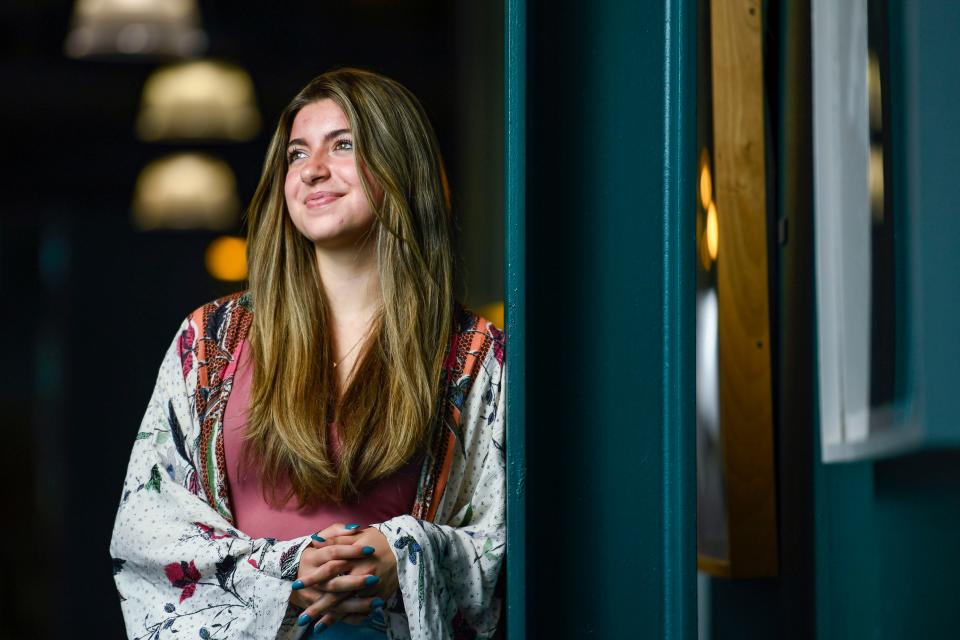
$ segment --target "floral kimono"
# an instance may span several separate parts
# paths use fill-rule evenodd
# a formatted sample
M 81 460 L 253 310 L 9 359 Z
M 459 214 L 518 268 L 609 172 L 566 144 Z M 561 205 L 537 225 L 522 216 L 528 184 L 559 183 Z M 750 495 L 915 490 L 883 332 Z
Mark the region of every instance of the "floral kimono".
M 162 363 L 152 397 L 135 439 L 111 542 L 114 575 L 120 595 L 128 635 L 131 639 L 192 638 L 293 638 L 310 631 L 293 624 L 299 611 L 287 602 L 302 550 L 311 542 L 309 537 L 291 540 L 253 539 L 233 526 L 223 445 L 223 417 L 237 363 L 236 348 L 249 332 L 253 311 L 249 294 L 237 294 L 203 306 L 185 319 Z M 446 391 L 444 417 L 429 439 L 412 512 L 375 525 L 386 536 L 396 555 L 400 589 L 384 610 L 388 638 L 491 637 L 498 623 L 500 600 L 494 593 L 505 548 L 504 335 L 487 321 L 458 309 L 442 382 Z

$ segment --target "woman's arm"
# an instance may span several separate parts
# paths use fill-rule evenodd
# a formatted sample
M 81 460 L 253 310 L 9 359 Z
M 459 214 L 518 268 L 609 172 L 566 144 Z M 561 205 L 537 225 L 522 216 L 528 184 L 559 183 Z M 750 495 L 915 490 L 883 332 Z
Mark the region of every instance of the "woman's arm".
M 502 352 L 491 348 L 461 409 L 462 446 L 455 455 L 447 490 L 435 524 L 408 515 L 397 517 L 375 526 L 387 539 L 396 556 L 398 581 L 406 616 L 389 615 L 394 637 L 405 637 L 402 627 L 408 625 L 410 638 L 455 638 L 467 626 L 480 638 L 488 638 L 494 633 L 499 617 L 500 604 L 494 593 L 505 550 L 505 368 L 500 360 Z M 387 614 L 395 608 L 388 605 Z
M 189 358 L 200 330 L 186 320 L 162 362 L 157 382 L 134 444 L 110 546 L 115 579 L 119 592 L 129 638 L 276 638 L 292 628 L 290 619 L 285 623 L 291 582 L 296 576 L 300 554 L 311 538 L 280 541 L 268 538 L 252 539 L 237 530 L 209 505 L 201 488 L 197 441 L 199 431 L 187 382 L 195 375 L 196 363 Z

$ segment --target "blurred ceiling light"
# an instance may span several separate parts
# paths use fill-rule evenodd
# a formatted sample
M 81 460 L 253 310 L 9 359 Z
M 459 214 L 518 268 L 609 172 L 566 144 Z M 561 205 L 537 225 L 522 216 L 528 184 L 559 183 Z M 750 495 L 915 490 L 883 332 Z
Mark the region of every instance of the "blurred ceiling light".
M 216 158 L 196 153 L 184 153 L 170 156 L 153 161 L 143 169 L 137 179 L 132 207 L 134 225 L 143 230 L 164 228 L 181 229 L 203 228 L 215 230 L 232 228 L 237 222 L 239 207 L 234 174 L 226 163 Z
M 110 55 L 135 56 L 163 56 L 186 57 L 199 54 L 205 47 L 208 39 L 200 27 L 200 15 L 195 0 L 77 0 L 74 9 L 71 31 L 66 40 L 65 49 L 68 56 L 76 58 Z
M 213 277 L 219 280 L 235 282 L 244 280 L 247 276 L 246 249 L 246 240 L 233 236 L 222 236 L 213 240 L 205 252 L 205 263 L 208 273 Z
M 707 249 L 711 260 L 716 260 L 718 255 L 719 241 L 718 218 L 716 204 L 711 202 L 707 211 L 706 230 L 706 239 Z
M 704 210 L 708 209 L 712 200 L 712 179 L 710 171 L 709 156 L 705 148 L 701 154 L 699 188 L 700 201 Z
M 246 71 L 237 66 L 221 62 L 207 61 L 193 61 L 168 66 L 155 71 L 145 83 L 137 123 L 138 134 L 143 140 L 152 141 L 164 139 L 214 139 L 247 140 L 256 135 L 260 124 L 260 117 L 256 104 L 252 80 Z

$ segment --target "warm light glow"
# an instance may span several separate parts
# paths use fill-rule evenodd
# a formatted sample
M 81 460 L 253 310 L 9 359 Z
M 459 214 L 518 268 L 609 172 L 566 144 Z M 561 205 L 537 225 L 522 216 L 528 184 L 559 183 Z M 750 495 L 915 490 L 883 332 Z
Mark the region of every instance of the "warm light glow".
M 206 36 L 199 27 L 199 14 L 195 0 L 77 0 L 74 10 L 72 29 L 65 44 L 66 54 L 76 58 L 99 55 L 152 55 L 185 57 L 198 54 L 206 45 Z
M 196 5 L 195 0 L 77 0 L 75 10 L 77 17 L 88 19 L 109 19 L 142 20 L 149 19 L 180 20 L 192 17 L 196 11 Z
M 236 224 L 239 204 L 236 194 L 236 183 L 233 173 L 227 164 L 214 157 L 192 153 L 169 156 L 152 162 L 143 169 L 137 180 L 133 204 L 133 216 L 135 225 L 140 229 L 175 228 L 179 229 L 202 228 L 221 230 L 230 228 Z
M 874 220 L 878 222 L 882 222 L 884 218 L 884 171 L 883 150 L 881 146 L 877 145 L 872 145 L 870 150 L 868 176 L 869 194 L 872 215 Z
M 206 61 L 194 61 L 164 67 L 153 73 L 145 83 L 136 129 L 143 140 L 153 141 L 163 139 L 217 139 L 248 140 L 258 132 L 260 117 L 255 100 L 253 85 L 249 75 L 242 68 L 222 62 Z
M 881 75 L 878 57 L 874 51 L 870 51 L 868 59 L 867 80 L 868 102 L 870 126 L 873 131 L 880 131 L 882 128 L 882 98 Z
M 706 229 L 705 231 L 707 248 L 710 258 L 715 261 L 718 255 L 719 241 L 718 218 L 716 204 L 711 202 L 707 211 Z
M 710 171 L 709 156 L 705 148 L 701 155 L 699 186 L 700 201 L 704 210 L 708 209 L 713 199 L 712 194 L 712 177 Z
M 505 325 L 504 312 L 504 303 L 499 301 L 477 307 L 477 312 L 481 317 L 485 318 L 494 324 L 497 328 L 504 329 Z
M 216 279 L 226 281 L 241 281 L 247 278 L 246 247 L 246 241 L 242 238 L 231 236 L 221 236 L 212 241 L 205 253 L 205 263 L 208 273 Z

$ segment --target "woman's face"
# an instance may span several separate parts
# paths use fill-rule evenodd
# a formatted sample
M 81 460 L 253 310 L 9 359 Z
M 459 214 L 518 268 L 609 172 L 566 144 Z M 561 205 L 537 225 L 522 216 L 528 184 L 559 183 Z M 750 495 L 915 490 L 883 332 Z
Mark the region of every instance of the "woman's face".
M 295 227 L 318 248 L 339 249 L 356 245 L 374 224 L 375 216 L 361 184 L 350 125 L 342 109 L 329 98 L 305 105 L 297 114 L 291 127 L 290 140 L 287 150 L 288 166 L 284 189 L 287 208 Z M 367 174 L 368 183 L 373 189 L 378 190 L 374 180 Z M 378 201 L 382 197 L 380 193 L 374 193 Z

